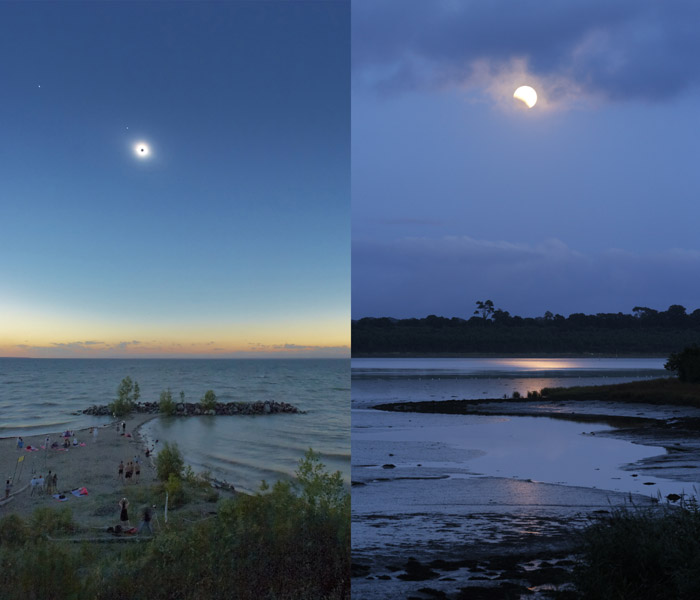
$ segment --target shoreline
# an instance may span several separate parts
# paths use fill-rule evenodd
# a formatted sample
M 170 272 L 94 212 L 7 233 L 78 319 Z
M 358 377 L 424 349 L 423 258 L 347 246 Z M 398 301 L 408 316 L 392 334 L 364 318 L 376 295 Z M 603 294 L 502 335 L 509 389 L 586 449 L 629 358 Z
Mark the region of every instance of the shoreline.
M 520 515 L 498 514 L 498 523 L 516 533 L 511 539 L 482 547 L 478 545 L 455 548 L 433 548 L 432 554 L 423 556 L 415 550 L 397 550 L 390 556 L 360 550 L 353 557 L 353 586 L 359 593 L 366 592 L 368 598 L 414 595 L 419 591 L 439 597 L 448 597 L 460 590 L 474 594 L 517 589 L 523 593 L 548 587 L 563 591 L 572 589 L 572 569 L 576 560 L 576 527 L 570 521 L 583 507 L 571 507 L 569 517 L 563 516 L 558 534 L 527 535 L 533 523 L 523 530 Z M 372 406 L 369 410 L 386 409 L 389 404 L 403 413 L 410 412 L 418 417 L 423 413 L 479 414 L 484 415 L 546 417 L 588 422 L 602 421 L 615 428 L 595 435 L 626 440 L 630 442 L 659 448 L 659 454 L 624 466 L 624 470 L 674 481 L 692 490 L 700 472 L 700 408 L 683 406 L 605 401 L 570 401 L 538 398 L 530 400 L 455 401 L 452 410 L 440 410 L 437 405 L 451 401 L 423 401 L 421 409 L 411 410 L 411 402 L 398 402 Z M 677 506 L 677 501 L 669 498 L 651 502 L 650 510 Z M 545 511 L 530 515 L 538 522 L 556 524 L 557 520 Z M 609 507 L 584 510 L 590 518 L 611 513 Z M 457 520 L 451 515 L 434 521 L 444 527 Z M 375 514 L 372 527 L 380 527 L 382 521 Z M 479 510 L 471 518 L 480 517 Z

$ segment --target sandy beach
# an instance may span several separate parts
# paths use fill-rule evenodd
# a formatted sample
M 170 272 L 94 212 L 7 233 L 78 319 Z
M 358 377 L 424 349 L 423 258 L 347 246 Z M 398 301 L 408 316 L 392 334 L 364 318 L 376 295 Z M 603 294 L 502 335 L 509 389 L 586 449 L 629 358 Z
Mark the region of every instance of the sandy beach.
M 148 500 L 135 488 L 144 488 L 155 482 L 155 470 L 151 460 L 145 456 L 145 446 L 138 433 L 138 428 L 145 422 L 152 419 L 154 415 L 136 414 L 123 419 L 126 424 L 126 435 L 122 435 L 118 422 L 99 427 L 97 437 L 92 436 L 89 429 L 78 430 L 74 432 L 78 441 L 84 444 L 66 449 L 41 449 L 47 437 L 62 444 L 62 431 L 24 438 L 24 449 L 17 449 L 17 438 L 0 438 L 0 471 L 3 487 L 0 499 L 0 517 L 14 513 L 28 518 L 37 507 L 70 507 L 76 523 L 88 528 L 103 528 L 120 523 L 118 503 L 121 498 L 138 494 L 141 502 L 131 502 L 130 523 L 137 526 L 141 507 Z M 46 492 L 32 491 L 29 484 L 33 472 L 46 477 L 49 471 L 57 474 L 57 493 L 65 495 L 66 501 L 58 501 Z M 137 456 L 141 467 L 139 481 L 126 484 L 118 477 L 118 467 L 120 460 L 125 463 Z M 13 479 L 9 502 L 5 500 L 5 483 L 8 478 Z M 70 491 L 85 487 L 88 495 L 75 496 Z M 26 446 L 37 447 L 39 451 L 27 451 Z

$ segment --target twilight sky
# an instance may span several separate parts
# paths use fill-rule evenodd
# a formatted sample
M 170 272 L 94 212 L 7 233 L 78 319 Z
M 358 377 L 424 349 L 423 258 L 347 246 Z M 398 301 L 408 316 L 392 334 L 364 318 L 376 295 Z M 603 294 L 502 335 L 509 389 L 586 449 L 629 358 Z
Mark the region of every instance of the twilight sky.
M 350 280 L 350 14 L 348 2 L 104 3 L 4 3 L 0 3 L 0 356 L 349 356 Z M 142 161 L 132 149 L 139 140 L 149 143 L 153 154 Z
M 674 303 L 692 310 L 700 306 L 700 180 L 698 132 L 700 123 L 700 38 L 697 34 L 700 4 L 692 1 L 608 0 L 497 0 L 483 1 L 357 0 L 352 3 L 352 318 L 377 317 L 472 316 L 476 300 L 492 299 L 497 307 L 522 316 L 541 316 L 548 310 L 561 314 L 630 311 L 638 305 L 664 310 Z M 540 101 L 531 110 L 511 96 L 523 83 L 537 89 Z

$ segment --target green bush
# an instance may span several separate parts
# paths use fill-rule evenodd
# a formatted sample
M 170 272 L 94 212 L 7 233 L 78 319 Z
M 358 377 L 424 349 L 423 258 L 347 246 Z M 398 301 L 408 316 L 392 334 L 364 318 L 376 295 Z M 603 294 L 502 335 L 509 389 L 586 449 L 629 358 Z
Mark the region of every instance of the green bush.
M 186 497 L 183 486 L 182 480 L 171 471 L 167 481 L 164 485 L 164 490 L 168 495 L 168 503 L 171 508 L 176 508 L 182 506 L 186 501 Z
M 169 389 L 161 392 L 159 400 L 159 411 L 167 415 L 174 415 L 176 412 L 176 405 L 173 400 L 171 391 Z
M 156 469 L 158 479 L 163 482 L 168 482 L 171 474 L 175 475 L 178 479 L 182 477 L 184 466 L 184 461 L 181 453 L 176 443 L 165 442 L 156 457 Z
M 134 384 L 130 377 L 126 376 L 121 382 L 117 391 L 117 399 L 108 405 L 111 412 L 115 415 L 119 417 L 127 415 L 133 411 L 136 402 L 140 396 L 140 392 L 138 383 Z
M 78 526 L 74 523 L 71 509 L 67 507 L 56 508 L 46 507 L 38 507 L 34 512 L 31 519 L 30 526 L 32 533 L 38 536 L 49 534 L 74 533 Z
M 15 514 L 10 514 L 0 519 L 0 546 L 5 545 L 12 546 L 21 545 L 28 539 L 29 531 L 27 526 L 21 517 Z
M 202 410 L 206 411 L 213 410 L 216 408 L 217 399 L 215 394 L 213 390 L 208 390 L 205 394 L 203 398 L 201 399 L 200 403 Z

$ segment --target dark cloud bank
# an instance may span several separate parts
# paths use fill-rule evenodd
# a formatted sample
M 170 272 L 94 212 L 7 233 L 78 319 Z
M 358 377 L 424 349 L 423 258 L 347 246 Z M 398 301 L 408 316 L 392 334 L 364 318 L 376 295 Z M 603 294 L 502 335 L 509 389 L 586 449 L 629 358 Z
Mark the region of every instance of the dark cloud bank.
M 564 78 L 586 93 L 614 100 L 635 99 L 659 101 L 676 95 L 700 82 L 700 37 L 697 32 L 700 19 L 700 3 L 688 0 L 668 2 L 645 0 L 539 0 L 535 1 L 491 0 L 487 1 L 437 0 L 429 2 L 422 0 L 362 0 L 353 3 L 352 55 L 355 85 L 367 81 L 384 91 L 464 84 L 476 76 L 477 66 L 486 62 L 491 69 L 503 70 L 514 59 L 526 61 L 528 71 L 546 80 Z
M 476 240 L 468 237 L 446 237 L 440 238 L 406 238 L 388 242 L 354 240 L 353 246 L 353 290 L 362 290 L 353 296 L 352 308 L 353 318 L 389 316 L 398 318 L 421 317 L 429 315 L 470 317 L 478 300 L 492 299 L 497 307 L 521 316 L 541 316 L 547 310 L 567 316 L 572 313 L 629 312 L 637 305 L 663 310 L 672 304 L 682 304 L 690 311 L 700 307 L 700 252 L 675 249 L 656 253 L 638 254 L 615 249 L 597 254 L 582 254 L 571 249 L 559 240 L 553 239 L 534 245 Z

